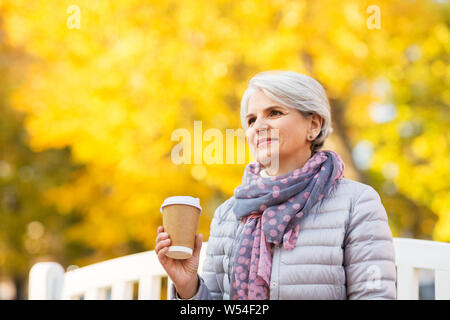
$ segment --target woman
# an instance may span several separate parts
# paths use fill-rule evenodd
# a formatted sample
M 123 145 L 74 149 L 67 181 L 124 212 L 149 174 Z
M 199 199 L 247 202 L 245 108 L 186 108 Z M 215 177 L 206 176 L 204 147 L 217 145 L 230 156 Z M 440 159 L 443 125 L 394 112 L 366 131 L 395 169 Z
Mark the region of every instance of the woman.
M 197 236 L 193 257 L 186 260 L 173 260 L 165 256 L 171 241 L 162 227 L 158 227 L 155 250 L 162 265 L 174 283 L 171 289 L 172 296 L 179 299 L 396 299 L 396 272 L 393 242 L 386 212 L 376 191 L 370 186 L 344 178 L 344 164 L 334 151 L 319 151 L 332 130 L 329 104 L 324 89 L 317 81 L 307 76 L 293 72 L 263 72 L 252 78 L 241 102 L 241 119 L 251 151 L 256 161 L 246 166 L 241 186 L 235 188 L 234 195 L 218 207 L 211 223 L 210 233 L 202 277 L 197 274 L 202 236 Z

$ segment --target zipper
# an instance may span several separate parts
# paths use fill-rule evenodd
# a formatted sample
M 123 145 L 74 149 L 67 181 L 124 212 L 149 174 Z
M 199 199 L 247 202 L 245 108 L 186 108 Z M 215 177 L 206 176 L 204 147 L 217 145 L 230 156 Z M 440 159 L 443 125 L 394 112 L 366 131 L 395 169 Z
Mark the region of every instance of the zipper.
M 243 228 L 244 224 L 238 220 L 239 226 L 232 243 L 232 246 L 230 251 L 230 255 L 228 256 L 229 260 L 228 265 L 228 274 L 230 293 L 231 293 L 232 284 L 231 281 L 231 268 L 233 261 L 234 255 L 237 249 L 238 249 L 237 246 L 235 246 L 236 239 L 239 238 Z
M 269 289 L 270 295 L 269 299 L 278 300 L 280 292 L 279 293 L 280 287 L 280 277 L 279 273 L 281 268 L 280 262 L 279 261 L 281 252 L 281 246 L 279 247 L 277 245 L 273 245 L 271 255 L 272 253 L 272 264 L 271 277 L 269 283 Z M 274 280 L 276 284 L 274 289 L 271 285 L 271 284 Z M 276 276 L 274 277 L 276 278 L 272 278 L 272 275 Z M 274 273 L 274 270 L 278 271 Z M 280 249 L 278 251 L 277 248 L 279 248 Z M 275 265 L 275 269 L 274 268 Z

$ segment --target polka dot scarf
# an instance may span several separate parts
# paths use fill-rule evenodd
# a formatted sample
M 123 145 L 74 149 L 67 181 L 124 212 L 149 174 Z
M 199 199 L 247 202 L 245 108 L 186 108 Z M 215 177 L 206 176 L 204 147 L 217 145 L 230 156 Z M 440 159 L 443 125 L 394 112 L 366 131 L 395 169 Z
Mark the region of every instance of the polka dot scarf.
M 245 169 L 242 184 L 234 190 L 236 202 L 233 209 L 236 216 L 244 225 L 239 241 L 239 245 L 233 258 L 231 274 L 231 290 L 230 297 L 235 300 L 252 299 L 250 300 L 269 299 L 269 286 L 272 263 L 271 245 L 281 245 L 288 250 L 292 250 L 295 246 L 300 228 L 299 223 L 300 218 L 317 202 L 325 198 L 336 184 L 335 182 L 343 176 L 345 166 L 338 154 L 332 151 L 321 151 L 314 154 L 303 167 L 283 175 L 270 177 L 261 177 L 260 172 L 262 168 L 258 162 L 250 163 Z

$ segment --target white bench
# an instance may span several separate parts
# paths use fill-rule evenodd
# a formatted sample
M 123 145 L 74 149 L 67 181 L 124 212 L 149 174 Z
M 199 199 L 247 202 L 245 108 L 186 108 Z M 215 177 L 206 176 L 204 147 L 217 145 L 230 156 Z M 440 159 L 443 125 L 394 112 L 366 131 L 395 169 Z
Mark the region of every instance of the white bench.
M 37 263 L 31 268 L 29 278 L 29 300 L 64 299 L 150 299 L 155 300 L 172 298 L 168 295 L 168 289 L 162 297 L 162 291 L 163 285 L 167 290 L 172 282 L 160 264 L 154 251 L 147 251 L 94 264 L 71 271 L 65 272 L 60 264 L 53 262 L 45 262 Z M 397 273 L 397 298 L 402 300 L 407 299 L 415 300 L 419 298 L 419 269 L 426 269 L 433 270 L 435 274 L 435 299 L 450 300 L 450 243 L 402 238 L 394 238 Z M 199 274 L 203 269 L 203 263 L 207 245 L 206 241 L 202 246 L 200 259 Z

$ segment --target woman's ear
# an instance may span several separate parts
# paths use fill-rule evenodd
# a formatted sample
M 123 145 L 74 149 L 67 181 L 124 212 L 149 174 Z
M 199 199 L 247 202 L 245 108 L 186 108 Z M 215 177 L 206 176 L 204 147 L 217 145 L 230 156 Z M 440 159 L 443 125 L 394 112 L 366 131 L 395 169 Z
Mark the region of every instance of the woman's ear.
M 308 136 L 311 135 L 313 136 L 313 140 L 318 136 L 320 132 L 322 127 L 323 121 L 322 117 L 314 113 L 311 115 L 309 128 L 308 132 Z

